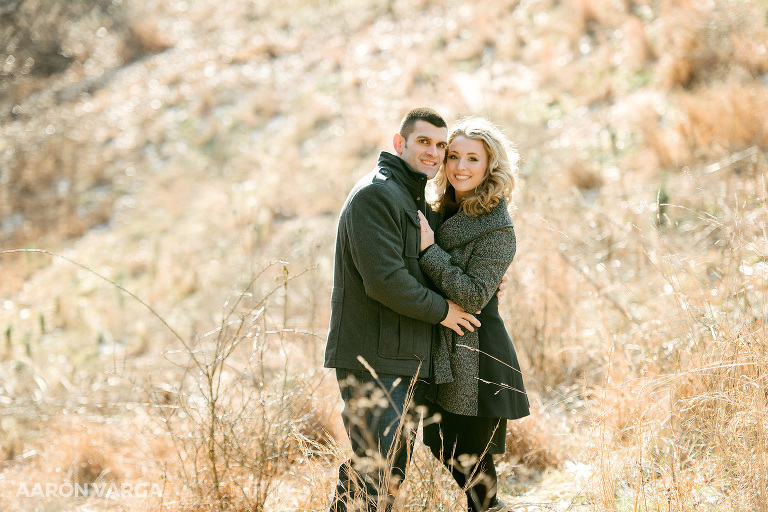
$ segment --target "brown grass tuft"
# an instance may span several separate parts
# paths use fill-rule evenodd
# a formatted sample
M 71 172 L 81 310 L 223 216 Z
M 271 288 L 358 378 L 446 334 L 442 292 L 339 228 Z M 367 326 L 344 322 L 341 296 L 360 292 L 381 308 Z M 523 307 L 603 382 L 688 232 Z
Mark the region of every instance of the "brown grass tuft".
M 717 158 L 729 153 L 736 152 L 753 145 L 763 149 L 768 148 L 768 129 L 763 114 L 768 108 L 768 92 L 760 82 L 731 81 L 716 90 L 707 90 L 681 96 L 681 108 L 682 118 L 677 128 L 682 138 L 687 141 L 691 153 L 707 158 Z
M 571 185 L 583 191 L 599 189 L 602 186 L 603 180 L 598 169 L 592 167 L 589 163 L 580 161 L 574 161 L 567 170 L 567 174 L 570 181 Z
M 66 482 L 74 484 L 86 484 L 121 481 L 124 475 L 114 449 L 114 440 L 110 438 L 108 434 L 98 426 L 85 423 L 72 422 L 62 426 L 58 436 L 59 442 L 51 448 L 57 471 L 62 474 Z
M 560 426 L 558 420 L 552 415 L 533 405 L 531 416 L 518 420 L 508 421 L 507 426 L 506 451 L 501 460 L 515 465 L 515 471 L 525 475 L 541 472 L 548 469 L 559 469 L 567 458 L 566 450 L 561 440 L 561 433 L 556 430 Z

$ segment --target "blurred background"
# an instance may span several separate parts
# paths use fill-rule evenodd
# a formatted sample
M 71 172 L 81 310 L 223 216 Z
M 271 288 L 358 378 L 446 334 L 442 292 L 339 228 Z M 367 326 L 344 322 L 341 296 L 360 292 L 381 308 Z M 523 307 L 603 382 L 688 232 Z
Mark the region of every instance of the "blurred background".
M 344 447 L 334 378 L 321 368 L 328 316 L 336 216 L 350 187 L 388 150 L 402 115 L 415 106 L 433 106 L 450 122 L 470 113 L 487 117 L 504 127 L 522 156 L 514 216 L 519 245 L 502 311 L 519 353 L 535 409 L 531 417 L 511 425 L 501 493 L 524 510 L 768 510 L 768 433 L 766 366 L 766 172 L 768 168 L 768 3 L 764 0 L 324 0 L 0 0 L 0 479 L 2 510 L 324 510 Z M 462 495 L 421 451 L 398 510 L 454 510 Z M 126 500 L 61 495 L 61 484 L 128 484 L 162 483 L 162 496 L 132 496 Z M 60 492 L 28 496 L 18 490 L 52 482 Z

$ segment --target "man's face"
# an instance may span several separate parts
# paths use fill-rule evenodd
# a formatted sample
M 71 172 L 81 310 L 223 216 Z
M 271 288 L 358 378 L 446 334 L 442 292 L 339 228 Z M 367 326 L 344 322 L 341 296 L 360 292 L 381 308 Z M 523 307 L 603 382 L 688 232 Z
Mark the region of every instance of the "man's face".
M 447 129 L 435 126 L 423 120 L 416 120 L 414 128 L 406 140 L 399 133 L 394 136 L 394 148 L 398 155 L 412 168 L 427 175 L 428 179 L 432 179 L 436 174 L 445 157 L 447 145 Z

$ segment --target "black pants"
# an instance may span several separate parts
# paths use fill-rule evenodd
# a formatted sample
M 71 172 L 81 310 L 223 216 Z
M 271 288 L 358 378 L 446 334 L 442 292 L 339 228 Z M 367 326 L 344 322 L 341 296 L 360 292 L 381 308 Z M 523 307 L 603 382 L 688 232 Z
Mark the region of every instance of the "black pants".
M 433 455 L 440 460 L 451 473 L 454 479 L 466 494 L 469 512 L 479 512 L 487 510 L 495 501 L 497 492 L 497 475 L 494 461 L 492 457 L 493 453 L 503 453 L 506 430 L 506 420 L 502 418 L 488 418 L 459 415 L 448 412 L 438 405 L 430 403 L 430 414 L 439 413 L 442 418 L 440 422 L 425 425 L 423 433 L 425 445 L 429 447 Z

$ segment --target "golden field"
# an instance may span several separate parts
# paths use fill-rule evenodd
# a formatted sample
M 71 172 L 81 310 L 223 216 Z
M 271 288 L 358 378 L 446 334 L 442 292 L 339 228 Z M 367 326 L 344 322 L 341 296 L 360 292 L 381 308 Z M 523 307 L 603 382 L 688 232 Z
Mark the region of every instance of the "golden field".
M 321 367 L 328 315 L 336 215 L 349 189 L 390 144 L 401 116 L 413 106 L 432 106 L 451 121 L 468 114 L 485 115 L 504 127 L 522 156 L 514 217 L 519 247 L 501 309 L 520 356 L 535 413 L 509 425 L 507 452 L 500 461 L 502 498 L 522 511 L 768 511 L 767 187 L 768 159 L 768 3 L 764 0 L 412 0 L 282 0 L 1 0 L 0 5 L 0 511 L 162 510 L 326 511 L 338 464 L 347 449 L 338 413 L 340 402 L 334 376 Z M 463 493 L 419 445 L 396 511 L 463 511 Z

